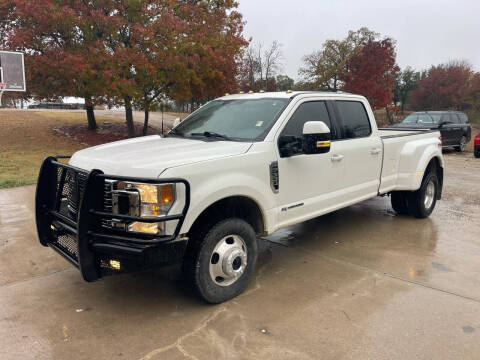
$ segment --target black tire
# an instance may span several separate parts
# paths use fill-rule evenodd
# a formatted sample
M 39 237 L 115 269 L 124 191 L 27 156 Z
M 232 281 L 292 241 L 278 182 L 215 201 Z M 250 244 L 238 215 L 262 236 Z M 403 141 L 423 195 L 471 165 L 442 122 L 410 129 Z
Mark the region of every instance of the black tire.
M 436 203 L 439 185 L 437 176 L 435 172 L 431 171 L 426 174 L 423 179 L 421 186 L 417 191 L 409 192 L 407 201 L 410 214 L 418 218 L 427 218 L 432 212 L 435 207 Z M 431 204 L 426 204 L 427 189 L 430 183 L 433 183 L 434 188 L 433 199 Z
M 458 146 L 454 146 L 455 151 L 460 152 L 464 152 L 466 149 L 467 142 L 467 138 L 464 136 L 462 136 L 460 140 L 460 142 Z
M 480 147 L 475 147 L 474 154 L 474 155 L 476 158 L 480 158 Z
M 397 214 L 402 215 L 408 215 L 409 213 L 408 202 L 407 204 L 408 193 L 404 191 L 396 191 L 391 193 L 391 203 L 392 207 Z
M 217 304 L 226 301 L 235 297 L 244 291 L 255 269 L 257 258 L 258 250 L 256 234 L 251 225 L 239 218 L 229 218 L 219 222 L 209 229 L 204 236 L 200 235 L 195 239 L 191 239 L 183 263 L 183 271 L 187 281 L 191 284 L 198 296 L 207 302 L 213 304 Z M 210 276 L 210 264 L 213 259 L 215 248 L 224 238 L 233 235 L 241 238 L 246 246 L 246 265 L 243 272 L 231 285 L 221 286 Z

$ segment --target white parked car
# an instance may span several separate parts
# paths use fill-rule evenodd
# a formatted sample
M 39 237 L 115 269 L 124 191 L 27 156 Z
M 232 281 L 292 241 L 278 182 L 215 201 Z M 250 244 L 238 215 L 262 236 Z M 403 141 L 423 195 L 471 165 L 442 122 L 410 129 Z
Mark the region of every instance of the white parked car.
M 54 249 L 78 267 L 86 281 L 94 281 L 107 274 L 131 271 L 167 262 L 182 261 L 185 275 L 202 298 L 211 303 L 219 303 L 240 294 L 246 287 L 254 271 L 257 257 L 257 237 L 270 234 L 281 228 L 313 218 L 376 196 L 390 194 L 393 208 L 397 213 L 423 218 L 430 216 L 442 192 L 444 162 L 439 131 L 426 130 L 377 129 L 373 113 L 365 97 L 343 93 L 300 92 L 283 92 L 230 95 L 211 101 L 189 116 L 164 137 L 156 135 L 114 142 L 77 151 L 67 164 L 56 156 L 45 159 L 40 172 L 36 197 L 38 234 L 41 243 Z

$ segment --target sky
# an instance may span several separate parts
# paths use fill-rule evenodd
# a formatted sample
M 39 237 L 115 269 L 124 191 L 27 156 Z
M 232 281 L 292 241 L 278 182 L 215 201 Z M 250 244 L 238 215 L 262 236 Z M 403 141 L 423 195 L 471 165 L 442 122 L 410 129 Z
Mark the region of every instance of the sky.
M 434 1 L 426 0 L 297 0 L 293 1 L 281 0 L 237 0 L 246 24 L 244 31 L 246 38 L 266 45 L 277 39 L 281 43 L 284 59 L 284 73 L 298 81 L 298 69 L 302 64 L 301 57 L 321 48 L 326 39 L 344 39 L 349 30 L 356 30 L 363 26 L 396 40 L 397 63 L 402 69 L 408 65 L 418 70 L 456 59 L 467 60 L 475 71 L 480 71 L 480 0 L 438 0 Z

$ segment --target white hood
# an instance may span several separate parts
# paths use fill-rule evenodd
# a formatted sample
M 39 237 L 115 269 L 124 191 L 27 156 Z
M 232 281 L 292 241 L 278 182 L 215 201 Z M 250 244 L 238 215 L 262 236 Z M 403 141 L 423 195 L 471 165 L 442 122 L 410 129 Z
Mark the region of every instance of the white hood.
M 107 174 L 142 177 L 157 177 L 167 168 L 236 155 L 247 152 L 252 143 L 248 142 L 218 141 L 204 141 L 173 137 L 163 138 L 157 135 L 118 141 L 84 149 L 77 152 L 71 158 L 69 164 L 87 170 L 98 169 Z

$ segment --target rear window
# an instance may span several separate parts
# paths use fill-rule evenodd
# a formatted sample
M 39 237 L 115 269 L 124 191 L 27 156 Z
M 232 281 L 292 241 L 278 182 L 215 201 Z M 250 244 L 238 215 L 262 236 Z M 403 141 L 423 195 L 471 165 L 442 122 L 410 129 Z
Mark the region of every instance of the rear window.
M 356 138 L 367 137 L 372 133 L 370 122 L 366 111 L 362 103 L 357 101 L 336 101 L 336 105 L 341 119 L 343 123 L 343 138 Z

